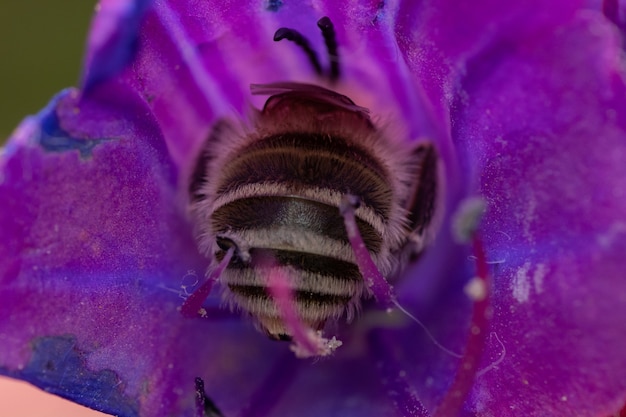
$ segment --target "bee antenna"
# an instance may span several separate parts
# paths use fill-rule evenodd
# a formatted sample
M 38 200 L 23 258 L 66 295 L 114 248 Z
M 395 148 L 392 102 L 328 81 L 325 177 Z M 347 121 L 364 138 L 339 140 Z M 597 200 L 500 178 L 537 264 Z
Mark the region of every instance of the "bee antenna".
M 293 42 L 301 48 L 306 54 L 314 68 L 316 73 L 321 76 L 323 72 L 319 59 L 316 52 L 314 51 L 309 42 L 303 35 L 294 29 L 286 28 L 280 28 L 275 32 L 273 40 L 277 42 L 286 39 Z
M 217 281 L 224 270 L 228 265 L 233 256 L 236 248 L 232 245 L 227 251 L 224 257 L 217 266 L 217 267 L 211 270 L 206 281 L 185 300 L 181 308 L 181 314 L 186 317 L 190 318 L 198 316 L 202 309 L 202 305 L 209 295 L 214 284 Z
M 328 76 L 331 82 L 336 81 L 340 75 L 340 71 L 337 40 L 334 26 L 331 20 L 326 15 L 317 22 L 317 24 L 321 31 L 324 38 L 330 63 L 330 67 Z

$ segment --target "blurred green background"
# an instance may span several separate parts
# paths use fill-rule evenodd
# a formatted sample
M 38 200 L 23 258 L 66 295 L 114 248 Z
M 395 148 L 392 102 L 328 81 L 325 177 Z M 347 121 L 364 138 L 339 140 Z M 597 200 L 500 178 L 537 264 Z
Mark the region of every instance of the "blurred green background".
M 86 35 L 96 0 L 65 0 L 61 1 L 29 0 L 0 0 L 0 143 L 4 142 L 23 117 L 38 112 L 57 91 L 69 86 L 74 86 L 78 83 Z

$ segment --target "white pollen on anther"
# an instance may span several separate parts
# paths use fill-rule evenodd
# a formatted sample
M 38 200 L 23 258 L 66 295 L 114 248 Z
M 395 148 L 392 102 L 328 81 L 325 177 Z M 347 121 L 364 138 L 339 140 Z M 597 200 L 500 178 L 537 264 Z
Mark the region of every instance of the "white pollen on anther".
M 485 299 L 487 295 L 487 289 L 484 280 L 478 277 L 474 277 L 465 285 L 464 290 L 465 294 L 472 300 L 477 302 L 481 301 Z
M 530 278 L 528 274 L 531 265 L 527 261 L 523 266 L 518 269 L 513 278 L 511 285 L 513 296 L 518 302 L 523 303 L 527 302 L 529 298 L 530 288 Z
M 299 358 L 322 357 L 331 355 L 336 349 L 344 344 L 334 336 L 330 339 L 324 338 L 321 331 L 315 331 L 308 329 L 307 336 L 311 342 L 315 345 L 316 351 L 312 352 L 305 346 L 300 345 L 296 342 L 290 346 L 290 350 Z

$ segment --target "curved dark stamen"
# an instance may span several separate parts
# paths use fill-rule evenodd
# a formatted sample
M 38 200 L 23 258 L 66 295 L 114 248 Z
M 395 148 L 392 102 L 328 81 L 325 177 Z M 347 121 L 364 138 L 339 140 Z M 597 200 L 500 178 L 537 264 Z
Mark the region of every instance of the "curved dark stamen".
M 317 24 L 321 31 L 325 41 L 330 63 L 330 67 L 328 76 L 331 81 L 335 81 L 339 78 L 340 74 L 339 60 L 337 48 L 338 48 L 334 26 L 329 18 L 325 16 L 320 19 Z
M 195 379 L 196 403 L 196 417 L 224 417 L 223 415 L 214 403 L 206 394 L 204 387 L 204 382 L 201 378 L 197 377 Z
M 277 42 L 286 39 L 293 42 L 299 46 L 307 55 L 317 74 L 322 76 L 322 68 L 318 57 L 316 53 L 312 48 L 308 41 L 304 36 L 294 29 L 284 28 L 280 28 L 275 32 L 273 40 Z

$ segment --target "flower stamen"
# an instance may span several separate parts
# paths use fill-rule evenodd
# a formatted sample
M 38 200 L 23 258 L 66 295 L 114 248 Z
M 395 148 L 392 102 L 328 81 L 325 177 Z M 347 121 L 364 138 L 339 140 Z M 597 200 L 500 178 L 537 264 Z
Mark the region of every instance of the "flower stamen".
M 322 332 L 313 330 L 302 321 L 296 309 L 296 304 L 294 294 L 290 284 L 290 279 L 284 271 L 275 267 L 276 262 L 268 256 L 262 257 L 258 266 L 268 271 L 267 276 L 267 288 L 277 307 L 281 320 L 289 331 L 293 344 L 290 348 L 298 358 L 303 358 L 325 356 L 332 354 L 343 343 L 334 337 L 331 339 L 322 338 Z
M 339 58 L 337 49 L 338 47 L 334 26 L 329 18 L 325 16 L 320 19 L 317 24 L 321 31 L 324 38 L 328 54 L 330 65 L 328 76 L 330 81 L 333 82 L 339 78 L 340 74 Z
M 209 295 L 215 282 L 217 281 L 224 270 L 228 265 L 234 254 L 235 247 L 231 246 L 227 251 L 224 257 L 217 266 L 209 273 L 206 281 L 186 299 L 181 307 L 181 314 L 185 317 L 190 318 L 204 315 L 202 305 Z
M 355 210 L 359 207 L 360 203 L 359 198 L 353 195 L 345 195 L 342 199 L 340 207 L 340 212 L 344 220 L 344 224 L 348 238 L 356 259 L 356 262 L 367 287 L 382 306 L 388 309 L 397 304 L 393 288 L 382 275 L 371 257 L 358 228 L 355 216 Z
M 287 28 L 280 28 L 275 32 L 273 40 L 277 42 L 286 39 L 296 44 L 304 51 L 313 67 L 317 75 L 321 76 L 323 73 L 322 67 L 316 52 L 311 46 L 307 38 L 305 37 L 295 29 Z
M 487 261 L 481 240 L 475 234 L 472 241 L 474 255 L 476 259 L 476 277 L 472 279 L 466 288 L 468 295 L 474 302 L 468 338 L 464 354 L 461 360 L 454 380 L 442 402 L 433 417 L 458 416 L 468 394 L 478 373 L 478 367 L 489 334 L 488 330 L 492 313 L 490 305 L 490 297 L 491 285 Z
M 196 417 L 224 417 L 221 412 L 210 398 L 206 394 L 204 386 L 204 382 L 202 378 L 196 377 L 195 380 L 196 404 Z
M 319 60 L 317 53 L 311 46 L 307 38 L 295 29 L 287 28 L 280 28 L 275 32 L 273 40 L 277 42 L 286 39 L 293 42 L 297 45 L 304 51 L 318 76 L 326 76 L 331 83 L 337 81 L 340 76 L 340 69 L 338 51 L 338 45 L 335 30 L 331 20 L 325 16 L 318 20 L 317 25 L 321 31 L 325 42 L 330 66 L 328 70 L 325 74 Z
M 433 344 L 446 353 L 454 357 L 460 358 L 463 356 L 452 351 L 441 344 L 421 321 L 402 306 L 397 300 L 393 288 L 382 275 L 372 259 L 363 241 L 355 219 L 355 211 L 359 204 L 358 196 L 346 195 L 343 199 L 340 209 L 341 215 L 343 216 L 348 238 L 352 247 L 359 268 L 367 287 L 373 294 L 377 301 L 389 312 L 394 307 L 422 328 Z

